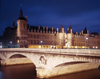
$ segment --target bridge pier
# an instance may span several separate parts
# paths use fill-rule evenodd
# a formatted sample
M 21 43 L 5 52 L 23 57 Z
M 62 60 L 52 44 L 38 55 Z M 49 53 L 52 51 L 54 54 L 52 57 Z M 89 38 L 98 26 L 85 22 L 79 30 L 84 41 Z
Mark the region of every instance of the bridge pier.
M 47 78 L 48 71 L 47 73 L 48 70 L 43 68 L 42 68 L 36 68 L 37 77 L 40 78 Z
M 0 66 L 6 66 L 6 61 L 7 60 L 4 59 L 0 60 Z

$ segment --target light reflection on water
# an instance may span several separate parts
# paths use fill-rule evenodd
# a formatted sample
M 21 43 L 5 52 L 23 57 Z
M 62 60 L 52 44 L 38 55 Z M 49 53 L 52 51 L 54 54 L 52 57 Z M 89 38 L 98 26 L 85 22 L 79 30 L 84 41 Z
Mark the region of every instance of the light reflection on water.
M 0 79 L 40 79 L 34 76 L 37 74 L 35 72 L 35 66 L 32 64 L 28 64 L 30 65 L 21 65 L 13 66 L 1 67 L 0 72 Z M 100 71 L 98 69 L 94 69 L 94 70 L 87 71 L 76 73 L 64 75 L 50 78 L 47 79 L 100 79 Z

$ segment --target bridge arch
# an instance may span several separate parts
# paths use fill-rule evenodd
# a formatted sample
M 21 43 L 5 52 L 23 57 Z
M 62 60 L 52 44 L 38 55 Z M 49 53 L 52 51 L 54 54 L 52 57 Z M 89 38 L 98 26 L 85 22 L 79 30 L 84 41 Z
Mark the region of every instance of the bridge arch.
M 27 53 L 19 53 L 15 52 L 17 53 L 13 52 L 15 53 L 10 53 L 8 54 L 6 60 L 5 58 L 6 61 L 16 55 L 19 55 L 25 57 L 32 62 L 35 66 L 36 68 L 36 62 L 32 60 L 34 59 L 31 58 L 31 54 Z
M 80 61 L 73 61 L 69 62 L 65 62 L 57 65 L 53 68 L 57 67 L 62 66 L 67 66 L 72 65 L 85 63 L 89 63 L 90 62 Z

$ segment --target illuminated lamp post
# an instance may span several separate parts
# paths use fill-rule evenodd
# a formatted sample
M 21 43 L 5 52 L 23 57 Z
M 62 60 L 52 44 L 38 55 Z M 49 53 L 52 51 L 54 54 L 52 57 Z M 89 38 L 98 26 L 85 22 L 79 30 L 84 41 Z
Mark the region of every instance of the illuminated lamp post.
M 55 50 L 56 48 L 56 31 L 54 35 L 55 37 Z
M 12 49 L 12 41 L 10 41 L 10 46 Z
M 0 42 L 0 50 L 3 46 L 2 45 L 2 42 Z
M 43 41 L 42 40 L 40 41 L 41 45 L 41 50 L 42 48 L 42 43 Z
M 88 49 L 88 37 L 86 37 L 86 39 L 87 45 L 86 45 Z

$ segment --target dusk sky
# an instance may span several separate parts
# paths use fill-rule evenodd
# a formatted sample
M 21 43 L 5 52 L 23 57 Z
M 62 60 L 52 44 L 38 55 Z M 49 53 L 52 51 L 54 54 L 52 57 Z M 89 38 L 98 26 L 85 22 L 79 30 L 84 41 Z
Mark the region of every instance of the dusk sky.
M 0 35 L 2 35 L 6 27 L 11 26 L 12 28 L 13 18 L 14 15 L 15 19 L 15 23 L 17 27 L 17 20 L 19 16 L 20 7 L 20 3 L 22 6 L 21 6 L 23 13 L 24 18 L 26 16 L 27 16 L 28 22 L 28 24 L 35 26 L 39 26 L 39 25 L 43 26 L 54 27 L 55 29 L 58 28 L 60 29 L 61 23 L 62 23 L 65 30 L 67 33 L 67 29 L 70 25 L 71 23 L 71 26 L 74 32 L 80 32 L 85 29 L 85 24 L 88 31 L 89 29 L 89 33 L 94 32 L 98 32 L 100 35 L 100 0 L 1 0 L 0 7 Z

